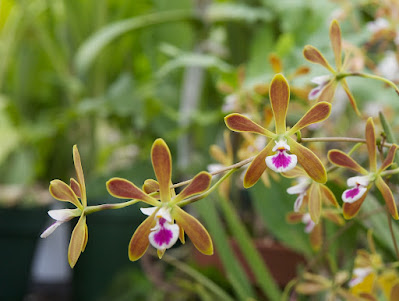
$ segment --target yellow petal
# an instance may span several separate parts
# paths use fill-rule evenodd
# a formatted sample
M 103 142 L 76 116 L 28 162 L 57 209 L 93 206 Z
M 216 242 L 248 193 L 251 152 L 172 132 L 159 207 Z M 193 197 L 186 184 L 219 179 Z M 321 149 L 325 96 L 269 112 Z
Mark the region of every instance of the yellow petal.
M 269 137 L 275 137 L 276 135 L 251 120 L 247 117 L 243 115 L 237 113 L 233 113 L 226 116 L 224 119 L 226 125 L 230 130 L 238 132 L 250 132 L 260 134 Z
M 73 147 L 73 157 L 76 173 L 78 182 L 80 185 L 82 199 L 82 203 L 85 208 L 87 205 L 86 194 L 86 190 L 84 176 L 81 161 L 80 155 L 76 144 Z
M 68 259 L 69 265 L 70 265 L 72 269 L 75 265 L 81 253 L 84 248 L 86 239 L 86 215 L 82 214 L 72 233 L 70 242 L 68 250 Z
M 130 261 L 135 261 L 141 258 L 147 250 L 149 245 L 149 241 L 148 237 L 152 229 L 155 225 L 155 221 L 154 217 L 156 213 L 155 211 L 154 213 L 143 221 L 136 230 L 133 235 L 130 241 L 128 251 Z
M 167 145 L 163 139 L 159 138 L 154 141 L 151 152 L 151 158 L 154 171 L 159 184 L 160 192 L 160 197 L 162 202 L 169 202 L 171 197 L 169 186 L 170 186 L 172 170 L 172 161 L 170 151 Z
M 54 180 L 50 182 L 50 184 L 49 189 L 50 193 L 55 199 L 66 202 L 69 202 L 73 204 L 78 208 L 82 209 L 82 205 L 79 201 L 76 195 L 73 191 L 70 186 L 69 186 L 65 183 L 59 180 Z
M 389 187 L 380 176 L 378 176 L 375 182 L 376 186 L 381 193 L 384 199 L 388 209 L 391 215 L 395 220 L 399 219 L 398 213 L 395 201 L 391 190 Z
M 288 82 L 282 74 L 278 74 L 274 76 L 270 85 L 270 100 L 275 120 L 276 132 L 278 134 L 282 134 L 286 132 L 286 118 L 287 112 L 290 96 L 290 92 Z
M 303 128 L 315 123 L 317 123 L 327 119 L 330 114 L 331 110 L 331 104 L 330 104 L 326 102 L 318 102 L 320 103 L 316 103 L 313 107 L 309 109 L 306 113 L 289 131 L 289 133 L 294 133 L 302 129 Z
M 336 66 L 338 71 L 341 69 L 342 63 L 342 49 L 341 32 L 339 24 L 337 20 L 333 20 L 331 23 L 330 28 L 330 38 L 334 54 Z
M 309 208 L 309 212 L 312 219 L 314 223 L 318 224 L 321 212 L 321 195 L 319 187 L 320 186 L 315 183 L 314 183 L 310 186 L 309 197 L 309 205 L 308 203 Z
M 306 45 L 304 48 L 303 53 L 305 58 L 309 61 L 313 63 L 319 64 L 328 69 L 330 72 L 335 73 L 335 71 L 324 57 L 317 48 L 314 47 L 310 45 Z

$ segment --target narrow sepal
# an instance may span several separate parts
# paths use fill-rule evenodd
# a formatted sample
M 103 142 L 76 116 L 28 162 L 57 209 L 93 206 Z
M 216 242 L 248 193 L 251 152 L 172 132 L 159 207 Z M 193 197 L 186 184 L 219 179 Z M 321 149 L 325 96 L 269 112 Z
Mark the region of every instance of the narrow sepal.
M 322 195 L 322 199 L 329 203 L 329 204 L 334 206 L 334 207 L 338 208 L 340 207 L 335 196 L 332 192 L 327 186 L 323 184 L 319 184 L 320 190 Z
M 181 227 L 179 227 L 179 239 L 182 244 L 185 244 L 185 240 L 184 229 Z
M 249 132 L 256 133 L 267 136 L 268 137 L 273 137 L 276 135 L 251 120 L 247 117 L 243 115 L 237 113 L 233 113 L 228 115 L 224 118 L 226 126 L 231 130 L 233 131 L 240 132 Z
M 341 84 L 349 100 L 352 107 L 358 116 L 360 116 L 362 115 L 357 106 L 356 100 L 355 99 L 349 88 L 349 87 L 345 78 L 344 78 L 340 80 Z
M 375 129 L 372 117 L 371 117 L 367 120 L 365 132 L 366 143 L 368 151 L 369 157 L 370 171 L 374 173 L 377 169 L 377 165 L 376 146 Z
M 323 239 L 322 232 L 322 227 L 321 223 L 319 223 L 314 226 L 313 230 L 309 233 L 309 237 L 311 246 L 314 251 L 318 251 L 320 248 L 322 244 Z
M 125 179 L 121 178 L 111 178 L 106 184 L 107 189 L 110 194 L 115 197 L 125 199 L 134 199 L 141 200 L 149 204 L 154 204 L 154 200 L 156 203 L 156 200 L 145 193 L 131 182 Z
M 267 145 L 253 160 L 249 166 L 244 176 L 243 186 L 246 188 L 252 187 L 259 179 L 265 170 L 266 168 L 266 164 L 265 160 L 266 156 L 270 154 L 274 145 L 274 141 L 272 139 Z
M 156 223 L 154 217 L 156 213 L 155 211 L 154 213 L 143 221 L 136 230 L 133 235 L 130 241 L 128 249 L 128 253 L 130 261 L 135 261 L 141 258 L 144 254 L 148 248 L 149 244 L 149 238 L 148 238 L 152 228 L 154 227 Z
M 326 289 L 326 285 L 324 284 L 312 282 L 304 282 L 297 284 L 295 287 L 295 291 L 300 294 L 307 295 L 313 295 L 321 292 L 325 290 Z
M 341 215 L 338 215 L 335 210 L 328 209 L 324 209 L 322 213 L 323 217 L 324 217 L 329 220 L 333 222 L 338 225 L 342 225 L 345 223 L 344 219 L 342 219 Z
M 172 215 L 178 225 L 183 228 L 185 232 L 191 240 L 196 248 L 202 253 L 206 255 L 213 255 L 213 244 L 211 238 L 209 234 L 202 224 L 195 218 L 177 206 L 176 205 L 173 209 Z
M 330 27 L 330 31 L 329 31 L 331 43 L 334 54 L 336 67 L 337 67 L 337 70 L 340 70 L 342 65 L 342 49 L 341 32 L 339 24 L 337 20 L 333 20 L 331 23 Z
M 86 194 L 86 190 L 84 176 L 81 161 L 80 155 L 76 144 L 73 147 L 73 157 L 75 169 L 76 170 L 77 180 L 80 185 L 81 194 L 82 198 L 82 202 L 83 206 L 87 206 Z
M 205 172 L 199 172 L 191 181 L 175 198 L 176 202 L 187 198 L 191 196 L 199 194 L 206 191 L 209 187 L 212 179 L 212 177 L 209 173 Z
M 76 195 L 69 185 L 68 185 L 60 180 L 54 180 L 50 182 L 49 190 L 51 194 L 55 199 L 66 202 L 69 202 L 73 204 L 78 208 L 82 208 L 82 205 L 79 201 Z
M 395 201 L 391 190 L 387 184 L 385 182 L 380 176 L 378 176 L 375 182 L 376 186 L 381 193 L 384 199 L 388 209 L 391 215 L 395 220 L 399 219 L 398 213 Z
M 86 248 L 88 241 L 88 227 L 86 222 L 85 225 L 85 238 L 82 249 L 82 252 L 84 252 Z
M 276 134 L 282 134 L 286 132 L 286 118 L 290 96 L 290 92 L 288 82 L 282 74 L 278 74 L 274 76 L 270 85 L 270 92 L 269 90 L 271 104 L 275 120 Z
M 343 215 L 345 219 L 350 219 L 356 216 L 359 211 L 361 206 L 365 199 L 368 193 L 368 189 L 362 196 L 360 199 L 355 202 L 351 203 L 343 203 Z
M 304 48 L 303 53 L 305 58 L 309 61 L 313 63 L 319 64 L 328 69 L 330 72 L 335 73 L 334 69 L 332 67 L 318 49 L 310 45 L 306 45 Z
M 309 202 L 308 207 L 309 205 L 309 211 L 312 221 L 318 225 L 320 217 L 321 213 L 321 195 L 319 187 L 317 184 L 313 184 L 310 186 L 309 193 Z
M 302 221 L 303 213 L 297 212 L 289 212 L 286 216 L 286 221 L 289 223 L 298 223 Z
M 78 182 L 73 178 L 71 178 L 70 181 L 70 186 L 73 191 L 77 197 L 81 198 L 82 196 L 80 186 Z
M 163 139 L 159 138 L 154 141 L 151 152 L 151 158 L 154 171 L 159 184 L 160 192 L 160 197 L 162 202 L 166 202 L 170 201 L 171 196 L 169 186 L 171 181 L 172 165 L 172 161 L 170 151 L 167 145 Z
M 328 153 L 328 158 L 330 162 L 338 166 L 348 168 L 359 173 L 365 175 L 369 173 L 355 161 L 345 153 L 339 150 L 330 150 Z
M 158 182 L 152 179 L 146 179 L 142 187 L 143 191 L 147 194 L 156 193 L 154 192 L 159 192 L 159 185 Z M 152 196 L 154 197 L 159 196 L 159 193 L 155 195 Z
M 331 104 L 330 104 L 326 102 L 319 102 L 309 109 L 306 113 L 289 131 L 290 133 L 294 133 L 302 129 L 303 128 L 315 123 L 317 123 L 327 119 L 330 114 L 331 110 Z
M 337 81 L 332 79 L 322 90 L 320 94 L 317 99 L 320 102 L 332 102 L 334 98 L 335 93 L 337 86 Z
M 318 157 L 309 149 L 296 142 L 296 141 L 289 137 L 287 140 L 287 142 L 291 149 L 291 153 L 296 154 L 298 161 L 305 170 L 309 177 L 315 181 L 319 183 L 325 183 L 327 180 L 327 173 L 322 163 Z
M 307 177 L 307 173 L 301 167 L 297 166 L 294 167 L 294 168 L 288 171 L 282 173 L 284 177 L 291 178 L 303 177 Z
M 389 150 L 387 155 L 381 166 L 379 170 L 382 171 L 383 171 L 392 165 L 393 161 L 394 161 L 397 148 L 397 146 L 396 145 L 392 145 Z
M 69 265 L 70 265 L 72 269 L 75 265 L 81 253 L 84 248 L 86 239 L 86 215 L 82 214 L 72 233 L 71 238 L 69 245 L 68 252 L 68 259 Z
M 159 259 L 162 259 L 163 256 L 166 250 L 167 249 L 157 249 L 157 254 Z

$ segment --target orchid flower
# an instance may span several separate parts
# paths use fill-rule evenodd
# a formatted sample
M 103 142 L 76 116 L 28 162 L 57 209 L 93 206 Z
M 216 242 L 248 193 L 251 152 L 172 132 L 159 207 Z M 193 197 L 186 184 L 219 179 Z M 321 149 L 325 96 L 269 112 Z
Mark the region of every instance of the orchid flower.
M 303 169 L 297 166 L 293 169 L 282 174 L 288 178 L 296 178 L 298 182 L 296 185 L 292 186 L 287 189 L 287 193 L 292 194 L 297 194 L 298 196 L 294 204 L 294 212 L 301 212 L 304 203 L 307 203 L 308 207 L 308 211 L 313 222 L 317 224 L 319 220 L 322 210 L 322 202 L 324 201 L 327 205 L 331 205 L 339 209 L 339 205 L 334 195 L 330 189 L 325 185 L 321 183 L 316 182 L 309 177 Z
M 334 53 L 336 69 L 333 68 L 318 49 L 310 45 L 305 45 L 303 52 L 305 58 L 309 61 L 320 65 L 326 68 L 332 75 L 325 75 L 316 77 L 312 79 L 312 82 L 316 83 L 317 87 L 310 91 L 308 98 L 311 100 L 316 99 L 319 101 L 323 101 L 332 102 L 338 83 L 340 82 L 346 93 L 353 108 L 358 115 L 361 115 L 357 107 L 356 102 L 347 84 L 344 73 L 347 67 L 348 55 L 345 56 L 344 63 L 342 63 L 342 45 L 341 30 L 337 20 L 333 20 L 330 26 L 329 34 L 332 47 Z
M 366 141 L 369 157 L 370 172 L 362 167 L 355 161 L 345 153 L 339 150 L 329 150 L 328 157 L 330 162 L 338 166 L 348 168 L 361 174 L 362 176 L 353 177 L 348 179 L 347 183 L 350 188 L 344 191 L 342 198 L 344 203 L 343 208 L 343 214 L 346 219 L 352 218 L 357 214 L 374 182 L 379 191 L 380 191 L 386 203 L 388 209 L 393 218 L 397 220 L 399 219 L 398 212 L 392 192 L 389 187 L 382 178 L 384 171 L 392 165 L 395 155 L 397 149 L 397 145 L 392 145 L 389 150 L 385 159 L 379 168 L 377 167 L 376 141 L 374 124 L 371 117 L 367 120 L 365 132 Z
M 72 233 L 68 250 L 68 261 L 72 269 L 74 267 L 80 255 L 84 250 L 87 244 L 88 238 L 88 230 L 86 222 L 86 215 L 85 210 L 87 206 L 86 190 L 85 185 L 84 176 L 82 168 L 81 161 L 77 146 L 73 145 L 73 158 L 77 177 L 77 181 L 73 178 L 70 179 L 70 186 L 60 180 L 54 180 L 50 182 L 49 191 L 54 198 L 61 201 L 72 203 L 76 208 L 74 209 L 67 209 L 51 210 L 47 213 L 56 221 L 41 234 L 42 239 L 48 236 L 59 226 L 75 217 L 80 217 Z
M 290 95 L 289 85 L 283 75 L 277 73 L 274 77 L 271 83 L 269 92 L 271 105 L 273 112 L 276 132 L 274 133 L 251 120 L 246 116 L 236 113 L 230 114 L 225 117 L 225 123 L 230 130 L 238 132 L 250 132 L 259 134 L 271 139 L 267 144 L 257 155 L 251 163 L 244 177 L 244 187 L 248 188 L 254 185 L 259 179 L 267 167 L 277 172 L 285 172 L 295 167 L 298 161 L 302 165 L 308 175 L 317 182 L 325 183 L 327 179 L 326 171 L 322 163 L 314 153 L 294 140 L 291 136 L 302 129 L 312 124 L 323 121 L 329 116 L 331 109 L 331 105 L 326 102 L 321 102 L 314 105 L 292 128 L 287 130 L 286 123 L 286 118 Z
M 211 179 L 211 175 L 206 172 L 199 172 L 184 189 L 176 196 L 174 190 L 170 188 L 171 184 L 172 161 L 170 151 L 168 147 L 163 139 L 157 139 L 153 144 L 151 152 L 151 158 L 153 167 L 157 181 L 150 179 L 145 181 L 142 190 L 128 180 L 120 178 L 112 178 L 107 183 L 107 189 L 110 194 L 115 197 L 125 199 L 136 199 L 152 206 L 152 207 L 141 208 L 142 213 L 148 216 L 135 231 L 129 243 L 129 260 L 135 261 L 142 257 L 150 244 L 157 249 L 157 253 L 160 259 L 166 250 L 174 245 L 178 238 L 184 244 L 184 231 L 188 235 L 197 249 L 204 254 L 209 255 L 213 255 L 213 246 L 211 238 L 207 231 L 198 220 L 180 208 L 183 203 L 192 197 L 202 193 L 209 189 Z

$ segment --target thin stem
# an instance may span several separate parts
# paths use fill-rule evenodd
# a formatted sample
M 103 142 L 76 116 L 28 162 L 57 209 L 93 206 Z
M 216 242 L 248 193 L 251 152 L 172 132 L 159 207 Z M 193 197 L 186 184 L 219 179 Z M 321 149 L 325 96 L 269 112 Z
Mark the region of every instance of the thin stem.
M 392 239 L 392 240 L 394 247 L 397 259 L 399 259 L 399 251 L 396 238 L 394 234 L 393 228 L 392 225 L 392 220 L 391 216 L 389 212 L 389 210 L 386 210 L 388 222 L 390 232 Z
M 341 137 L 318 137 L 314 138 L 301 138 L 301 141 L 304 142 L 347 142 L 362 143 L 366 143 L 366 140 L 361 138 Z M 384 143 L 383 146 L 386 147 L 390 147 L 394 144 L 390 143 Z
M 399 168 L 394 169 L 381 172 L 381 174 L 380 174 L 382 177 L 390 175 L 397 174 L 399 173 Z
M 91 206 L 86 207 L 85 210 L 84 209 L 86 215 L 100 211 L 104 210 L 115 209 L 119 209 L 133 205 L 140 201 L 141 200 L 130 200 L 132 201 L 122 202 L 124 203 L 107 204 L 103 204 L 99 205 Z
M 399 96 L 399 90 L 395 83 L 383 77 L 382 77 L 375 75 L 364 73 L 356 72 L 352 72 L 354 73 L 349 73 L 345 76 L 356 76 L 360 77 L 373 79 L 381 81 L 385 83 L 395 89 L 396 92 Z

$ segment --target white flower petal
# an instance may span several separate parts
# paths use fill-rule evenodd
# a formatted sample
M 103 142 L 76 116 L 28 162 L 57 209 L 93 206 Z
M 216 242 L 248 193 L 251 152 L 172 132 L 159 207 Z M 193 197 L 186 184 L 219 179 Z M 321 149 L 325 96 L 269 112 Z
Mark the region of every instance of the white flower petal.
M 298 184 L 295 185 L 288 188 L 287 191 L 288 194 L 301 194 L 306 193 L 306 189 L 307 190 L 311 180 L 306 177 L 300 177 L 296 180 L 298 181 Z
M 282 150 L 282 149 L 290 151 L 288 150 L 290 150 L 290 146 L 288 145 L 286 140 L 284 139 L 282 139 L 278 141 L 275 141 L 275 145 L 272 150 L 274 152 L 276 152 L 278 150 Z
M 167 221 L 163 220 L 156 231 L 152 231 L 149 235 L 149 240 L 152 246 L 156 248 L 157 249 L 162 250 L 167 249 L 173 246 L 176 242 L 179 236 L 179 226 L 176 224 L 171 224 Z M 162 221 L 162 219 L 161 219 L 156 222 Z
M 279 152 L 275 155 L 266 157 L 265 161 L 267 166 L 271 169 L 276 172 L 283 172 L 288 171 L 292 169 L 296 166 L 297 162 L 297 156 L 293 154 L 289 155 L 284 150 L 283 152 Z
M 321 75 L 323 76 L 318 76 L 311 79 L 311 82 L 317 84 L 319 86 L 324 86 L 330 81 L 331 77 L 330 75 Z
M 55 229 L 63 223 L 62 221 L 56 221 L 56 222 L 49 226 L 40 236 L 41 238 L 45 238 L 47 237 L 55 231 Z
M 354 187 L 358 185 L 367 186 L 370 182 L 370 178 L 367 174 L 367 176 L 359 176 L 348 178 L 347 182 L 347 186 L 352 187 Z
M 140 211 L 145 215 L 150 216 L 160 207 L 148 207 L 144 208 L 140 208 Z
M 364 194 L 367 190 L 367 188 L 360 185 L 359 186 L 345 190 L 342 195 L 342 198 L 343 202 L 348 203 L 352 203 L 360 199 Z
M 306 194 L 305 192 L 304 194 L 300 194 L 297 198 L 294 204 L 294 212 L 299 212 L 303 202 L 304 197 Z
M 57 210 L 49 210 L 48 213 L 50 217 L 58 221 L 65 222 L 70 220 L 75 217 L 80 215 L 81 211 L 80 209 L 59 209 Z

